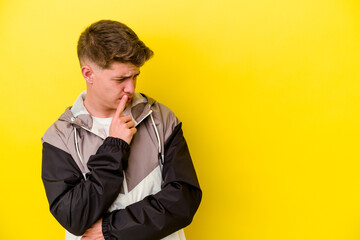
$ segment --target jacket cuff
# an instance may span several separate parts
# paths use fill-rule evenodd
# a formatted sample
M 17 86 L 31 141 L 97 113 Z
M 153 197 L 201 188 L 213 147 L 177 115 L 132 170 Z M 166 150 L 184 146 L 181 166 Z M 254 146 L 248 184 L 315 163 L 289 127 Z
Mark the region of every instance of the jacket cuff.
M 104 140 L 103 144 L 105 145 L 109 145 L 116 148 L 117 147 L 118 147 L 117 151 L 118 150 L 122 149 L 127 152 L 130 151 L 130 147 L 128 143 L 123 140 L 119 138 L 112 137 L 108 137 Z
M 110 221 L 110 219 L 109 218 L 111 213 L 105 213 L 102 220 L 102 232 L 105 240 L 112 240 L 111 235 L 109 231 L 109 226 L 108 228 Z

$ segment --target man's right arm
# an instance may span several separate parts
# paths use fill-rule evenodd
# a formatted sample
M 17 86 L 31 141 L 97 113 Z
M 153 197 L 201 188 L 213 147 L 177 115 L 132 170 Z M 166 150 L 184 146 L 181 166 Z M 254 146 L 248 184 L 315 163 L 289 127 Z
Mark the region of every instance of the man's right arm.
M 95 155 L 92 155 L 87 162 L 87 166 L 90 172 L 86 175 L 86 179 L 70 154 L 46 142 L 43 143 L 42 177 L 50 207 L 50 211 L 62 226 L 70 232 L 76 235 L 80 236 L 106 212 L 118 195 L 123 181 L 123 171 L 127 163 L 130 149 L 129 145 L 136 130 L 135 125 L 130 115 L 122 116 L 128 99 L 125 95 L 120 102 L 110 125 L 109 136 L 98 149 Z M 51 134 L 58 134 L 56 131 Z
M 48 199 L 51 212 L 61 225 L 70 232 L 79 236 L 83 234 L 93 223 L 97 221 L 110 206 L 119 193 L 123 180 L 123 166 L 126 164 L 129 152 L 129 145 L 124 141 L 118 138 L 108 137 L 99 148 L 96 153 L 89 158 L 87 165 L 90 172 L 86 175 L 86 179 L 70 154 L 46 142 L 43 143 L 42 178 Z

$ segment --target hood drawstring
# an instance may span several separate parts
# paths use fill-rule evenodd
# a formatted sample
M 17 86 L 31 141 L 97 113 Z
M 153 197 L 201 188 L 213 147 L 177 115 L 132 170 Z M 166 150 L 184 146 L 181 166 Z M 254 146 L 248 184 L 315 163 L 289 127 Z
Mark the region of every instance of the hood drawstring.
M 81 156 L 79 149 L 77 137 L 77 130 L 75 126 L 74 128 L 75 144 L 76 150 L 79 158 L 82 163 L 84 163 Z M 83 173 L 84 178 L 86 179 L 86 175 L 87 174 Z
M 161 171 L 162 171 L 162 169 L 164 162 L 164 155 L 162 153 L 160 136 L 159 135 L 155 122 L 153 118 L 152 113 L 150 115 L 152 122 L 156 135 L 158 142 L 158 155 L 159 163 Z
M 75 126 L 74 128 L 75 142 L 76 150 L 79 158 L 81 162 L 83 162 L 82 157 L 81 157 L 78 145 L 77 134 L 77 130 Z

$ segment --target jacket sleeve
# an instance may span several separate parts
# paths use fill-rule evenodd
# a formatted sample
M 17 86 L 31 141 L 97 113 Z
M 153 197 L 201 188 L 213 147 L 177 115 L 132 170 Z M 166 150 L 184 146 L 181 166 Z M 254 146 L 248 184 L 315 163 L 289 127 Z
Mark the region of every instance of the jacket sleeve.
M 129 145 L 120 139 L 108 137 L 99 148 L 96 153 L 89 158 L 87 165 L 90 171 L 84 179 L 83 174 L 73 159 L 70 154 L 46 142 L 43 143 L 42 174 L 42 178 L 46 192 L 50 207 L 50 211 L 61 225 L 70 232 L 79 236 L 83 234 L 93 223 L 97 221 L 110 206 L 119 193 L 123 179 L 123 165 L 126 164 L 129 152 Z
M 165 144 L 165 161 L 163 167 L 163 179 L 162 190 L 154 195 L 149 195 L 141 201 L 128 206 L 124 209 L 116 210 L 110 213 L 106 213 L 103 218 L 102 230 L 105 240 L 114 239 L 129 240 L 148 239 L 146 240 L 160 239 L 190 224 L 194 215 L 197 210 L 201 200 L 202 195 L 192 161 L 182 132 L 181 123 L 175 127 L 173 132 Z

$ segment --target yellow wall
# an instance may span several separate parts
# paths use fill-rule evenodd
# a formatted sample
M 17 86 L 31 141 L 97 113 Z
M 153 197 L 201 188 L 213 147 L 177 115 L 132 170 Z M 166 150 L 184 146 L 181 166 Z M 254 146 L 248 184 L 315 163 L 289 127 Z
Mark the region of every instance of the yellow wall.
M 203 191 L 203 201 L 191 225 L 185 230 L 189 240 L 210 239 L 277 240 L 299 239 L 354 240 L 360 238 L 360 165 L 359 161 L 360 73 L 360 3 L 354 0 L 221 0 L 215 1 L 169 0 L 135 0 L 131 1 L 105 0 L 48 1 L 44 0 L 0 1 L 0 149 L 1 154 L 0 181 L 0 240 L 27 239 L 63 240 L 63 230 L 50 214 L 41 180 L 41 136 L 50 125 L 76 98 L 85 87 L 76 58 L 76 41 L 81 31 L 89 24 L 100 19 L 112 19 L 121 21 L 133 28 L 144 42 L 154 50 L 156 56 L 143 67 L 137 90 L 146 93 L 173 109 L 182 121 Z

